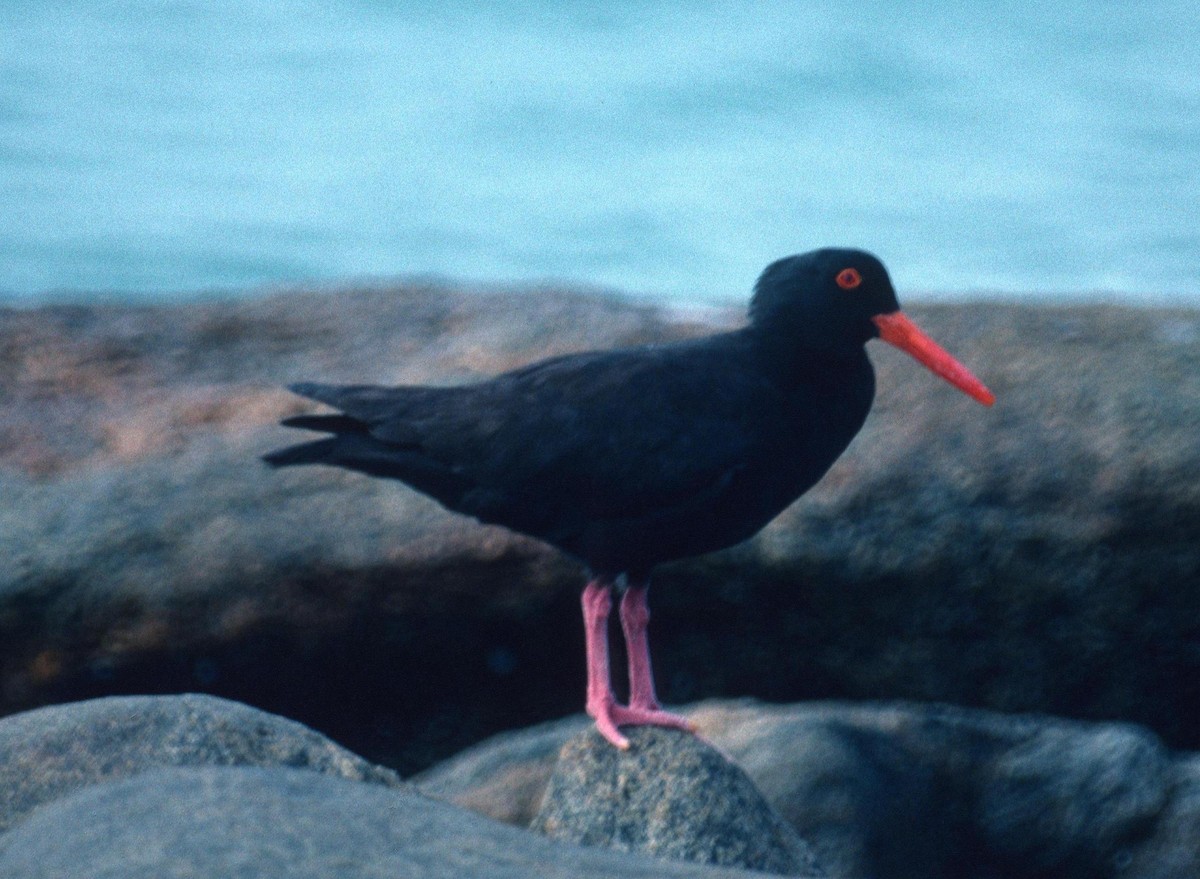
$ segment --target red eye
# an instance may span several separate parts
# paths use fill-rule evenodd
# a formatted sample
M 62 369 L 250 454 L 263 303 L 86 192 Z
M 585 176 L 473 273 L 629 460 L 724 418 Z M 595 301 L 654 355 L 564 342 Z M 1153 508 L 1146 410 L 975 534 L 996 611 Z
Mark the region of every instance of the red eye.
M 850 290 L 857 288 L 862 282 L 862 278 L 859 272 L 853 268 L 845 268 L 839 272 L 836 278 L 836 282 L 841 289 Z

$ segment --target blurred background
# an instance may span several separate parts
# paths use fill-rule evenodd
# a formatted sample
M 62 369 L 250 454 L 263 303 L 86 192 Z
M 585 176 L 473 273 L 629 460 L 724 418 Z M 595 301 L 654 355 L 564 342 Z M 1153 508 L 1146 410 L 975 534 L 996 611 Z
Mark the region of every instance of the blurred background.
M 654 642 L 660 694 L 670 704 L 731 695 L 776 701 L 908 699 L 1146 724 L 1174 748 L 1200 749 L 1200 180 L 1200 70 L 1194 2 L 958 3 L 918 12 L 901 2 L 630 3 L 138 2 L 0 2 L 0 307 L 0 348 L 0 716 L 40 705 L 121 693 L 213 692 L 304 721 L 370 758 L 413 773 L 491 734 L 580 711 L 584 678 L 578 565 L 544 546 L 451 514 L 402 486 L 326 468 L 270 473 L 258 456 L 299 438 L 277 422 L 312 407 L 282 389 L 290 381 L 437 383 L 469 381 L 553 354 L 689 337 L 737 322 L 757 273 L 773 258 L 831 243 L 867 247 L 884 258 L 913 317 L 998 394 L 986 411 L 881 344 L 872 346 L 880 393 L 868 424 L 826 479 L 753 542 L 656 571 Z
M 1188 303 L 1200 301 L 1200 64 L 1195 49 L 1195 6 L 1189 2 L 962 3 L 924 9 L 880 0 L 742 3 L 445 3 L 120 1 L 0 3 L 0 296 L 30 302 L 71 291 L 152 297 L 304 281 L 421 275 L 492 281 L 567 281 L 682 302 L 742 302 L 759 269 L 774 257 L 831 243 L 864 246 L 885 257 L 901 290 L 932 296 L 1063 294 Z

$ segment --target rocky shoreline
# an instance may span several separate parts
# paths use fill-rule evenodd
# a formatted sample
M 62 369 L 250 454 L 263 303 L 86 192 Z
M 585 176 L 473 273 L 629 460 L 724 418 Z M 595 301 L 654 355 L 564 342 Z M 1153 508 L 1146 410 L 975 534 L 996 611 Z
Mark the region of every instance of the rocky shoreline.
M 292 438 L 276 421 L 307 408 L 280 388 L 293 380 L 401 382 L 469 380 L 557 352 L 679 338 L 738 323 L 736 310 L 687 314 L 564 290 L 472 290 L 429 284 L 286 293 L 162 306 L 114 304 L 0 310 L 0 558 L 0 714 L 117 694 L 204 691 L 303 722 L 368 759 L 410 774 L 446 760 L 488 735 L 574 714 L 583 693 L 577 565 L 537 543 L 454 516 L 403 487 L 333 471 L 269 472 L 256 456 Z M 660 694 L 674 704 L 727 695 L 776 701 L 901 699 L 1140 724 L 1175 752 L 1200 750 L 1200 433 L 1200 311 L 1096 305 L 1036 306 L 989 302 L 907 309 L 997 392 L 997 406 L 984 412 L 895 352 L 871 345 L 879 376 L 877 405 L 861 435 L 823 482 L 754 540 L 724 553 L 663 567 L 651 590 Z
M 686 709 L 700 735 L 653 729 L 630 730 L 631 750 L 618 752 L 580 716 L 491 739 L 407 782 L 293 721 L 210 696 L 113 697 L 44 708 L 0 719 L 0 875 L 40 879 L 75 877 L 84 863 L 93 875 L 125 879 L 164 876 L 344 877 L 696 876 L 770 875 L 947 879 L 964 876 L 1159 879 L 1194 876 L 1200 868 L 1200 757 L 1171 752 L 1149 731 L 1130 724 L 1091 724 L 1030 715 L 1013 716 L 937 705 L 812 703 L 771 707 L 750 701 L 710 702 Z

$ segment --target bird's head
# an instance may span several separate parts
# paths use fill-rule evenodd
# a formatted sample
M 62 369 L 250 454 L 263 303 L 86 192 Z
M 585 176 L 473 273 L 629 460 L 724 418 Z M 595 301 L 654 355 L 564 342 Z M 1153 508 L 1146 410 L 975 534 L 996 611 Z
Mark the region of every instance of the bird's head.
M 881 260 L 869 253 L 857 249 L 826 248 L 777 260 L 766 268 L 757 281 L 749 312 L 752 325 L 786 343 L 815 352 L 833 353 L 855 350 L 876 336 L 906 352 L 935 373 L 985 405 L 992 405 L 995 396 L 967 369 L 933 341 L 900 311 L 893 285 Z

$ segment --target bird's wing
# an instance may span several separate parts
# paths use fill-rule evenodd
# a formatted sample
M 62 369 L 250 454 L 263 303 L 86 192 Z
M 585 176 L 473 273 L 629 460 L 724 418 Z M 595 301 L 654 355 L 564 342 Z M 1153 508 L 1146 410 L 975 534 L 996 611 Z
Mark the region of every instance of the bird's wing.
M 701 348 L 691 357 L 687 349 L 667 348 L 623 352 L 605 352 L 554 359 L 506 375 L 453 397 L 438 416 L 422 423 L 423 446 L 440 459 L 453 461 L 479 484 L 481 506 L 501 505 L 500 513 L 509 514 L 514 503 L 524 511 L 540 508 L 558 523 L 571 515 L 597 519 L 636 517 L 683 502 L 728 478 L 751 456 L 759 432 L 746 422 L 755 415 L 752 396 L 764 393 L 761 380 L 747 375 L 740 382 L 727 366 L 719 383 L 705 380 L 712 368 Z M 385 438 L 402 435 L 414 425 L 386 425 L 374 433 Z
M 371 437 L 391 447 L 403 480 L 403 468 L 413 462 L 445 468 L 472 488 L 453 498 L 438 497 L 450 507 L 482 519 L 537 529 L 537 520 L 562 524 L 565 519 L 637 518 L 711 492 L 754 457 L 765 432 L 753 421 L 780 408 L 772 397 L 777 391 L 752 370 L 740 370 L 703 347 L 685 345 L 565 356 L 541 362 L 476 385 L 449 388 L 299 385 L 293 390 L 333 406 L 364 423 Z

